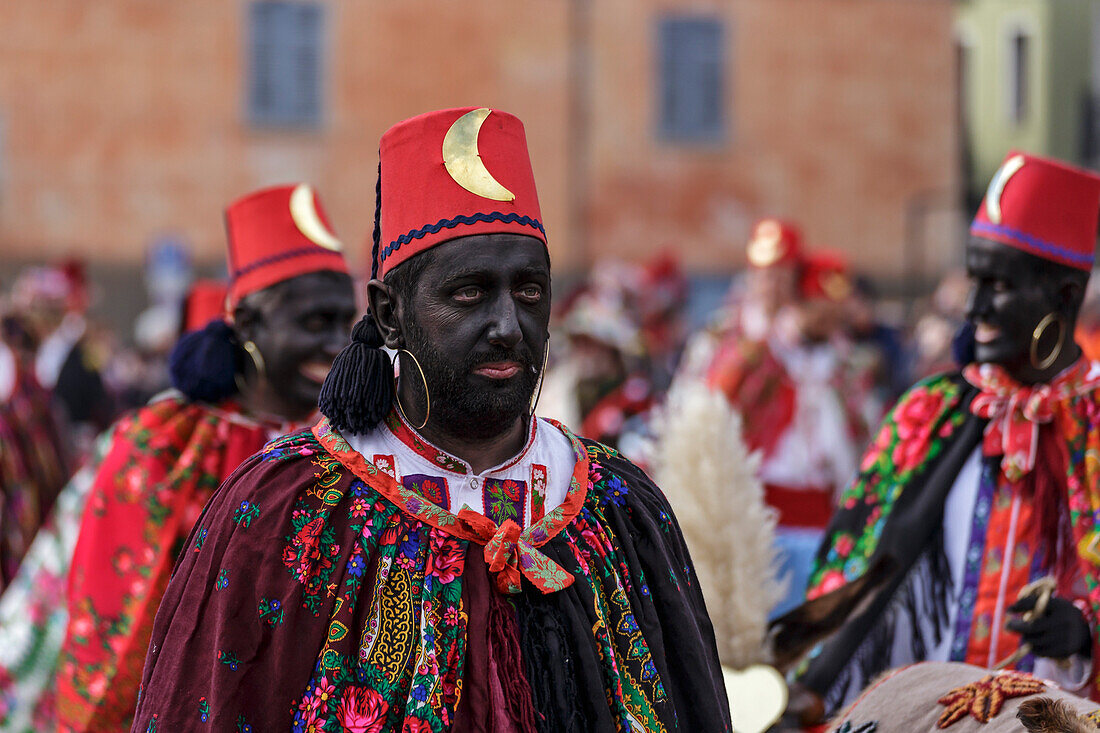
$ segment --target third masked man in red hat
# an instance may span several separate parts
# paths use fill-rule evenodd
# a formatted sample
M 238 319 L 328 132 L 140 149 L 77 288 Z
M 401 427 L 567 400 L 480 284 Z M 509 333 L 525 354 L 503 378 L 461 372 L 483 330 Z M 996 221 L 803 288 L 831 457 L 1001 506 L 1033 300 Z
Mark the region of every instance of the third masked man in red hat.
M 1100 197 L 1100 177 L 1050 160 L 1013 152 L 993 178 L 971 230 L 965 261 L 972 284 L 967 316 L 974 327 L 974 362 L 960 372 L 929 378 L 910 389 L 887 416 L 841 502 L 818 556 L 808 595 L 812 599 L 847 585 L 884 557 L 891 577 L 870 594 L 864 606 L 813 657 L 802 671 L 794 705 L 808 711 L 813 697 L 833 711 L 885 669 L 923 660 L 953 661 L 1027 671 L 1098 699 L 1096 621 L 1100 601 L 1100 366 L 1085 359 L 1073 338 L 1075 322 L 1093 262 Z

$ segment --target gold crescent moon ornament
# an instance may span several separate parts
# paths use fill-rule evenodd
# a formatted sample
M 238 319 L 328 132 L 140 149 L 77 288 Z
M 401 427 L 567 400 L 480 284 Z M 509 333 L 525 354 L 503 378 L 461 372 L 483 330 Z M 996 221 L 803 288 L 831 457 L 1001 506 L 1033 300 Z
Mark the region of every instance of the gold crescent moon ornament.
M 1008 159 L 996 173 L 990 183 L 986 193 L 985 202 L 987 215 L 990 221 L 995 224 L 1000 224 L 1002 220 L 1001 200 L 1006 184 L 1025 164 L 1025 159 L 1023 155 L 1017 155 Z
M 755 230 L 753 239 L 749 242 L 747 254 L 750 262 L 757 267 L 767 267 L 777 262 L 785 253 L 782 244 L 780 227 L 774 220 L 765 220 L 760 223 Z
M 501 184 L 489 173 L 479 154 L 477 145 L 478 137 L 482 124 L 491 112 L 489 108 L 480 108 L 467 113 L 458 118 L 449 129 L 444 138 L 442 148 L 443 161 L 446 169 L 455 182 L 471 193 L 491 200 L 510 202 L 515 200 L 515 195 Z
M 311 241 L 323 248 L 336 252 L 341 252 L 343 248 L 342 244 L 322 221 L 316 209 L 313 188 L 307 184 L 300 184 L 291 192 L 289 206 L 292 219 L 301 233 Z

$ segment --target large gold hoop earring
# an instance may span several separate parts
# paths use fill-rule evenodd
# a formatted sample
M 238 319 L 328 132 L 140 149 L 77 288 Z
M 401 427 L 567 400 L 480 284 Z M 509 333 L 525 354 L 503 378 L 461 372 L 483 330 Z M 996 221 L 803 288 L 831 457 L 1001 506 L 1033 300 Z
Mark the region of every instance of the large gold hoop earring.
M 259 349 L 253 341 L 247 340 L 241 344 L 243 350 L 247 353 L 251 360 L 259 378 L 263 380 L 266 376 L 266 366 L 264 358 Z M 241 374 L 237 373 L 234 377 L 238 390 L 243 393 L 245 390 L 245 385 Z
M 401 348 L 397 350 L 399 354 L 402 353 L 408 354 L 416 366 L 420 374 L 424 387 L 426 402 L 426 413 L 423 422 L 413 429 L 420 431 L 426 424 L 430 415 L 430 394 L 424 373 L 417 359 L 409 350 Z M 400 400 L 399 391 L 395 389 L 395 399 L 398 408 L 406 422 L 411 425 L 411 421 L 407 417 Z
M 1032 366 L 1039 371 L 1049 368 L 1059 356 L 1064 345 L 1067 330 L 1065 320 L 1058 314 L 1050 312 L 1037 325 L 1033 332 L 1029 355 Z M 1050 354 L 1041 360 L 1037 359 L 1037 353 L 1039 342 L 1045 332 L 1056 320 L 1059 327 L 1058 341 Z
M 544 349 L 544 357 L 536 390 L 530 404 L 529 416 L 534 416 L 536 407 L 540 397 L 544 381 L 548 360 L 550 341 L 548 336 Z

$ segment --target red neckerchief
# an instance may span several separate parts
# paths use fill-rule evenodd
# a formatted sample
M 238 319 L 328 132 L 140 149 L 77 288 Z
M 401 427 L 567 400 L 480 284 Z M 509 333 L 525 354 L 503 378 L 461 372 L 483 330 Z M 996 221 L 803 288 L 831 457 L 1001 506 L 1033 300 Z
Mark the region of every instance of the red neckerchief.
M 970 384 L 980 389 L 981 393 L 972 401 L 970 408 L 973 415 L 990 420 L 984 432 L 983 454 L 987 456 L 1002 456 L 1001 471 L 1009 481 L 1018 481 L 1035 467 L 1039 426 L 1052 420 L 1056 404 L 1078 394 L 1094 390 L 1100 385 L 1100 374 L 1090 375 L 1092 364 L 1083 357 L 1048 384 L 1023 385 L 1011 378 L 1001 366 L 989 363 L 971 364 L 964 369 L 963 375 Z

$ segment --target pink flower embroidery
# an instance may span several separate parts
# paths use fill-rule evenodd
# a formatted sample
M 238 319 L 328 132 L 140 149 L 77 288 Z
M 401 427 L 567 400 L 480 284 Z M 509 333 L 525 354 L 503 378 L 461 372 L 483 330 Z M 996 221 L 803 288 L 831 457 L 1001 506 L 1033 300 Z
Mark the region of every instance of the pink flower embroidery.
M 835 541 L 835 548 L 838 554 L 842 558 L 846 558 L 851 552 L 854 546 L 854 541 L 850 535 L 842 535 Z
M 842 586 L 845 582 L 843 574 L 839 571 L 833 570 L 825 573 L 817 587 L 813 589 L 807 594 L 807 598 L 810 599 L 826 594 Z
M 345 730 L 351 733 L 380 733 L 385 722 L 385 716 L 388 705 L 376 690 L 353 686 L 345 689 L 338 710 L 338 719 Z
M 444 538 L 439 538 L 434 532 L 429 550 L 425 570 L 425 574 L 439 579 L 442 584 L 451 583 L 463 572 L 465 555 L 463 549 L 458 542 Z

